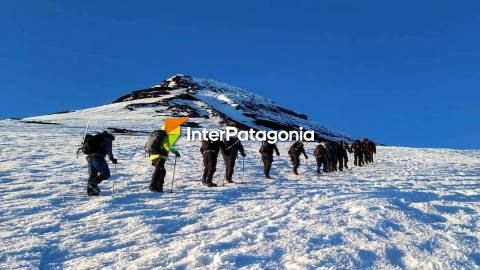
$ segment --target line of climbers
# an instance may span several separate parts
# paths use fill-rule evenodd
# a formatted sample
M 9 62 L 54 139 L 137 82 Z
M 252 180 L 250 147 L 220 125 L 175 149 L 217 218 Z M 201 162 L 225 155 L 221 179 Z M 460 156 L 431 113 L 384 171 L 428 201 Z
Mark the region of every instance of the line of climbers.
M 350 147 L 344 140 L 338 142 L 330 141 L 321 142 L 315 149 L 314 154 L 317 164 L 317 173 L 321 174 L 321 168 L 326 173 L 338 171 L 343 171 L 344 167 L 348 169 L 349 153 L 354 153 L 354 166 L 362 166 L 369 163 L 373 163 L 373 157 L 376 152 L 376 145 L 373 141 L 366 139 L 354 141 Z
M 367 139 L 354 141 L 350 147 L 344 140 L 338 142 L 330 141 L 324 141 L 318 144 L 313 152 L 316 160 L 318 174 L 342 171 L 348 167 L 348 153 L 354 153 L 354 166 L 361 166 L 373 162 L 373 158 L 376 153 L 376 146 L 374 142 Z M 110 177 L 110 170 L 105 159 L 107 155 L 113 164 L 117 164 L 117 159 L 113 158 L 112 143 L 115 139 L 113 135 L 105 131 L 94 135 L 86 135 L 80 149 L 87 157 L 89 176 L 87 186 L 87 195 L 96 197 L 100 192 L 98 184 Z M 200 152 L 203 157 L 203 165 L 202 184 L 211 187 L 217 186 L 212 180 L 216 171 L 218 155 L 222 154 L 225 166 L 225 182 L 234 183 L 232 179 L 237 158 L 239 153 L 244 159 L 246 156 L 244 148 L 240 140 L 234 137 L 227 141 L 202 141 Z M 174 153 L 176 158 L 180 157 L 179 152 L 170 144 L 168 136 L 164 130 L 156 130 L 151 135 L 145 146 L 145 150 L 155 168 L 149 188 L 153 192 L 163 192 L 164 181 L 166 174 L 165 164 L 170 152 Z M 271 179 L 270 173 L 273 161 L 273 155 L 281 156 L 276 144 L 263 141 L 259 150 L 263 164 L 265 178 Z M 288 152 L 293 169 L 293 174 L 298 175 L 298 169 L 300 165 L 301 155 L 308 159 L 303 142 L 297 141 L 291 145 Z

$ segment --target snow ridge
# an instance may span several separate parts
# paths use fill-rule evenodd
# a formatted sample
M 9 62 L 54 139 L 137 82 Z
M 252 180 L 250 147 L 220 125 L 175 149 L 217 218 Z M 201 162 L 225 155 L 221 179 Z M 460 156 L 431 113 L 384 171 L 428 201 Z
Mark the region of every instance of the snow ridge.
M 113 104 L 61 114 L 28 118 L 28 120 L 63 123 L 74 123 L 79 124 L 83 121 L 87 121 L 86 116 L 98 118 L 103 120 L 114 119 L 124 120 L 122 124 L 130 124 L 132 119 L 141 120 L 149 124 L 160 118 L 168 116 L 191 117 L 190 123 L 198 127 L 204 122 L 214 123 L 220 128 L 226 125 L 230 125 L 245 129 L 252 128 L 258 130 L 296 130 L 301 127 L 305 130 L 315 130 L 316 140 L 342 140 L 353 141 L 352 137 L 343 133 L 329 129 L 317 123 L 308 120 L 307 116 L 282 107 L 270 100 L 240 88 L 213 80 L 197 78 L 178 74 L 150 88 L 134 91 L 115 100 Z M 93 111 L 103 115 L 102 116 L 92 115 Z

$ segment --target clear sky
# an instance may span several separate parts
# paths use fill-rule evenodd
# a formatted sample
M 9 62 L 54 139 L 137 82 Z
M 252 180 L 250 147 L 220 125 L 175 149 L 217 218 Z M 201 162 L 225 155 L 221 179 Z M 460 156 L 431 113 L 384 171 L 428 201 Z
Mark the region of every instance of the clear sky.
M 352 135 L 372 138 L 376 141 L 391 145 L 427 147 L 479 148 L 480 126 L 480 1 L 356 1 L 327 0 L 265 1 L 259 0 L 227 1 L 29 1 L 3 0 L 0 5 L 0 118 L 33 116 L 59 111 L 105 104 L 132 90 L 151 86 L 177 72 L 227 82 L 273 99 L 282 105 L 307 114 L 311 119 Z

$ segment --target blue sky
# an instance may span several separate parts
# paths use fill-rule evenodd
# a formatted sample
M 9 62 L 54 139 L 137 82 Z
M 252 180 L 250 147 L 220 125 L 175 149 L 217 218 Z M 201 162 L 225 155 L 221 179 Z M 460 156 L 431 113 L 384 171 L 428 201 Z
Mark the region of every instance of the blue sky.
M 183 1 L 6 1 L 0 3 L 0 87 L 2 94 L 0 101 L 0 118 L 29 116 L 104 104 L 132 90 L 151 86 L 175 73 L 181 73 L 223 81 L 268 97 L 285 106 L 307 114 L 311 119 L 341 131 L 392 145 L 427 147 L 478 148 L 480 108 L 480 2 L 476 1 Z

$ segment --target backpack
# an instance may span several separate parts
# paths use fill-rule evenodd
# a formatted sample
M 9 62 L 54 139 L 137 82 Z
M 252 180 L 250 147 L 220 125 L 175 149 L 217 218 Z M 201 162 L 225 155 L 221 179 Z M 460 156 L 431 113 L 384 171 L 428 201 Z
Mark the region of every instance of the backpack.
M 238 153 L 239 149 L 239 144 L 241 144 L 240 140 L 236 139 L 232 139 L 232 140 L 226 142 L 225 141 L 222 149 L 224 154 L 229 155 L 236 153 Z
M 223 143 L 219 140 L 213 141 L 207 140 L 203 140 L 202 143 L 201 149 L 202 153 L 209 152 L 213 152 L 217 155 L 220 150 L 220 149 L 224 147 Z
M 301 153 L 303 149 L 303 144 L 299 142 L 295 142 L 290 148 L 288 152 L 290 154 L 295 154 L 293 153 L 297 154 Z
M 151 134 L 146 144 L 145 145 L 145 152 L 149 154 L 149 155 L 156 154 L 160 154 L 165 152 L 165 149 L 163 149 L 162 144 L 163 140 L 166 138 L 167 134 L 164 130 L 156 130 L 151 133 Z
M 358 152 L 362 150 L 362 146 L 360 141 L 356 140 L 358 141 L 356 141 L 352 144 L 352 148 L 353 148 L 355 152 Z
M 273 152 L 273 150 L 270 144 L 266 142 L 262 142 L 261 148 L 260 148 L 259 152 L 262 153 L 269 153 Z
M 231 155 L 231 153 L 232 153 L 234 149 L 232 148 L 236 147 L 234 145 L 235 142 L 233 140 L 229 140 L 231 141 L 224 142 L 224 144 L 222 148 L 222 153 L 227 155 Z
M 326 154 L 326 150 L 324 146 L 320 144 L 320 145 L 317 146 L 314 152 L 314 156 L 317 157 L 321 157 L 325 155 Z
M 94 135 L 87 134 L 81 146 L 81 150 L 84 154 L 89 155 L 103 152 L 103 133 L 99 133 Z
M 369 152 L 370 148 L 369 146 L 369 142 L 365 140 L 361 142 L 361 149 L 365 152 Z

